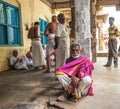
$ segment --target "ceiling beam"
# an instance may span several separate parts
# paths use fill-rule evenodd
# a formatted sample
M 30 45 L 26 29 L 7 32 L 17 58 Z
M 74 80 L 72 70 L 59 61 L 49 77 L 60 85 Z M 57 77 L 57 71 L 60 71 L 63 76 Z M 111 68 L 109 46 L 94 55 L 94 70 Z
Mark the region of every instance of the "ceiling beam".
M 120 0 L 97 0 L 97 5 L 104 5 L 102 6 L 108 5 L 106 6 L 111 5 L 115 5 L 120 4 Z
M 51 8 L 54 9 L 66 8 L 70 8 L 71 6 L 71 2 L 70 1 L 62 2 L 55 2 L 52 0 L 39 0 L 41 1 Z
M 71 6 L 71 5 L 70 1 L 66 1 L 68 2 L 62 2 L 52 3 L 52 9 L 65 8 L 70 8 Z

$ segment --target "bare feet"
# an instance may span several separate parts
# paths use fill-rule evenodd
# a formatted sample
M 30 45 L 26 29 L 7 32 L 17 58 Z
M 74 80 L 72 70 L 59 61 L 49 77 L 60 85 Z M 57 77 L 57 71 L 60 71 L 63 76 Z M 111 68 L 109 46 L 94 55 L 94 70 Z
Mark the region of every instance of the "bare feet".
M 63 95 L 62 95 L 58 97 L 57 100 L 58 101 L 63 102 L 67 101 L 67 98 Z
M 47 70 L 42 73 L 51 73 L 50 70 Z
M 65 91 L 64 94 L 63 94 L 57 98 L 57 101 L 63 102 L 67 101 L 67 99 L 69 95 L 67 91 Z

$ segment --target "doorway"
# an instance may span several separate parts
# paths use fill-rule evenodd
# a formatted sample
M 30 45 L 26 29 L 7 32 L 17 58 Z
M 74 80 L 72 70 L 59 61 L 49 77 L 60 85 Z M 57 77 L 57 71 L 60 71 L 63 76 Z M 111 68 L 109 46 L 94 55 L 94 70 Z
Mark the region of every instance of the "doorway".
M 97 21 L 98 25 L 100 25 L 101 26 L 97 27 L 96 35 L 97 41 L 97 54 L 105 54 L 102 56 L 108 56 L 106 55 L 108 52 L 108 44 L 109 36 L 108 32 L 109 24 L 109 20 L 108 22 L 109 17 L 114 17 L 115 19 L 114 23 L 118 28 L 120 34 L 120 19 L 119 21 L 120 15 L 120 11 L 116 11 L 116 6 L 106 6 L 105 8 L 105 5 L 99 13 L 100 14 L 98 15 L 102 17 L 97 17 L 98 18 Z M 119 48 L 120 42 L 119 38 L 117 38 L 118 42 L 118 50 Z

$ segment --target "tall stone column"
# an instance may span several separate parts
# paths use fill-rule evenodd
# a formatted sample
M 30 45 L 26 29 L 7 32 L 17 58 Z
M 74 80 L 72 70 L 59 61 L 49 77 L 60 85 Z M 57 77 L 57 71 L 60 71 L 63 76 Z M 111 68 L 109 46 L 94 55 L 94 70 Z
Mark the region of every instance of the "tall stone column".
M 98 50 L 103 50 L 103 46 L 102 44 L 103 36 L 101 23 L 99 28 L 98 26 L 98 39 L 99 45 L 98 46 Z
M 96 45 L 97 47 L 96 43 L 97 39 L 96 38 L 96 0 L 91 0 L 90 7 L 90 15 L 91 19 L 90 17 L 91 21 L 91 36 L 92 34 L 91 43 L 91 47 L 92 57 L 92 61 L 95 62 L 97 61 L 97 49 Z
M 80 44 L 81 44 L 81 45 L 84 49 L 84 54 L 90 58 L 91 59 L 92 59 L 91 50 L 91 40 L 90 25 L 90 0 L 75 0 L 75 22 L 76 20 L 75 24 L 75 28 L 76 42 Z
M 70 34 L 71 38 L 75 38 L 75 0 L 71 0 L 71 23 L 72 27 L 71 25 L 71 30 Z

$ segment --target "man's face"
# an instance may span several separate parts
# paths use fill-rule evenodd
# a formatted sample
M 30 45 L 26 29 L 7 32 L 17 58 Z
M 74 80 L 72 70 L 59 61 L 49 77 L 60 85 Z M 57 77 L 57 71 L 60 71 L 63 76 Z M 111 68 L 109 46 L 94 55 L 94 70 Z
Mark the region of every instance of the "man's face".
M 58 17 L 54 16 L 52 17 L 52 21 L 57 22 L 57 18 Z
M 109 19 L 109 24 L 112 25 L 113 25 L 114 20 L 113 19 Z
M 13 52 L 13 56 L 17 57 L 18 55 L 18 53 L 15 49 Z
M 76 46 L 72 48 L 71 51 L 71 56 L 74 58 L 79 58 L 80 56 L 80 50 L 79 46 Z
M 64 14 L 62 14 L 58 17 L 58 21 L 62 24 L 66 23 L 65 22 L 65 18 Z

